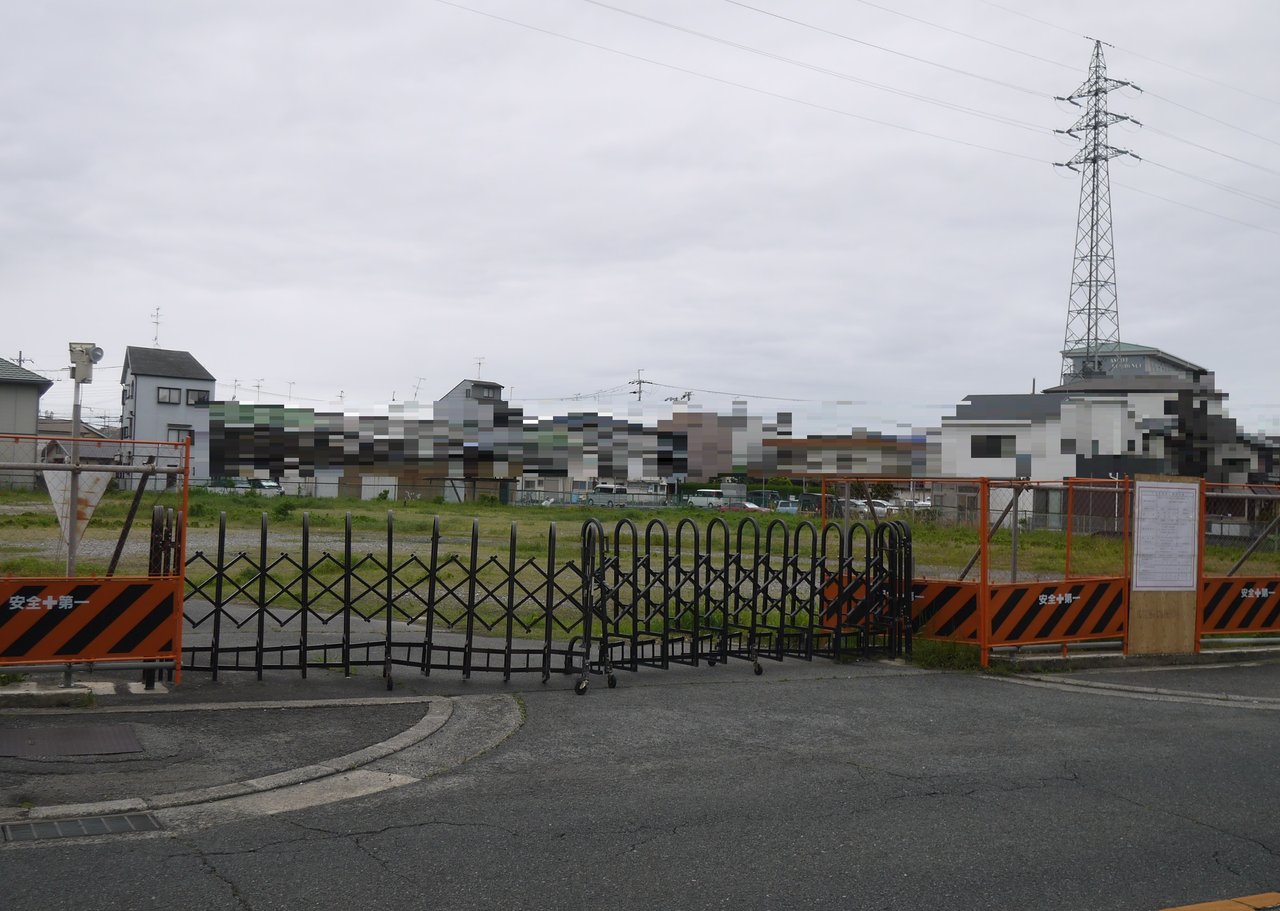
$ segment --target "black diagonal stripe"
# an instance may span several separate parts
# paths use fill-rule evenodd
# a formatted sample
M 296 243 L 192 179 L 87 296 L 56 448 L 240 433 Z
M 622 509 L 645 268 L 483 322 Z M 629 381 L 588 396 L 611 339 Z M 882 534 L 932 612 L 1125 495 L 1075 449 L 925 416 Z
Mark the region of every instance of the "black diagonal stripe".
M 1217 609 L 1223 599 L 1231 588 L 1231 582 L 1218 582 L 1216 591 L 1206 604 L 1203 613 L 1202 620 L 1202 624 L 1207 624 L 1210 618 Z
M 22 657 L 47 637 L 70 617 L 74 616 L 75 611 L 56 609 L 42 609 L 43 616 L 7 648 L 0 657 Z M 96 585 L 76 586 L 72 593 L 73 600 L 84 600 L 91 596 L 97 589 Z M 44 586 L 32 586 L 22 589 L 33 595 L 44 590 Z M 21 613 L 13 610 L 14 614 Z
M 1011 641 L 1020 640 L 1027 630 L 1041 613 L 1044 606 L 1034 600 L 1028 605 L 1025 613 L 1007 637 Z M 993 633 L 1001 627 L 993 625 L 992 629 Z M 1017 592 L 1019 596 L 1028 590 L 1022 589 Z
M 1215 626 L 1215 630 L 1225 630 L 1231 623 L 1231 621 L 1240 609 L 1244 601 L 1243 597 L 1239 596 L 1233 598 L 1223 615 Z M 1241 595 L 1244 589 L 1255 587 L 1255 581 L 1246 581 L 1241 584 Z
M 974 593 L 957 610 L 947 622 L 940 627 L 936 635 L 944 637 L 952 634 L 976 612 L 977 597 Z
M 949 585 L 944 587 L 938 595 L 928 601 L 921 610 L 916 620 L 917 628 L 922 628 L 930 621 L 954 598 L 959 594 L 960 590 L 958 586 Z
M 1076 636 L 1106 592 L 1108 587 L 1098 584 L 1092 595 L 1084 605 L 1066 631 L 1065 635 L 1071 637 Z
M 131 630 L 108 650 L 108 654 L 131 653 L 156 629 L 167 620 L 172 618 L 174 611 L 173 596 L 171 592 Z
M 22 610 L 13 610 L 9 608 L 9 603 L 7 600 L 2 604 L 0 604 L 0 627 L 2 627 L 8 622 L 16 617 L 20 616 L 25 612 Z M 33 595 L 37 595 L 43 591 L 43 586 L 37 585 L 27 585 L 22 586 L 12 593 L 12 597 L 20 597 L 24 599 Z
M 1114 598 L 1092 630 L 1092 634 L 1098 634 L 1105 630 L 1120 607 L 1123 600 L 1124 591 L 1116 591 Z
M 1053 631 L 1072 608 L 1073 605 L 1064 601 L 1063 603 L 1057 604 L 1055 609 L 1046 623 L 1034 634 L 1033 638 L 1038 639 L 1042 639 L 1051 638 Z M 1078 587 L 1070 589 L 1073 594 L 1078 591 Z
M 1250 629 L 1255 618 L 1264 607 L 1266 603 L 1266 599 L 1262 598 L 1254 598 L 1252 604 L 1244 617 L 1240 623 L 1240 629 L 1245 630 Z
M 1280 598 L 1278 598 L 1276 605 L 1268 615 L 1262 627 L 1267 630 L 1274 630 L 1277 619 L 1280 619 Z M 1275 590 L 1274 588 L 1272 598 L 1277 598 L 1277 595 L 1274 594 Z
M 94 617 L 77 633 L 54 653 L 59 656 L 80 654 L 104 631 L 150 589 L 150 585 L 145 583 L 131 584 L 106 606 L 100 609 Z
M 1014 610 L 1023 596 L 1027 592 L 1027 588 L 1019 588 L 1011 591 L 1006 602 L 995 615 L 991 625 L 993 630 L 1001 628 L 1010 615 Z

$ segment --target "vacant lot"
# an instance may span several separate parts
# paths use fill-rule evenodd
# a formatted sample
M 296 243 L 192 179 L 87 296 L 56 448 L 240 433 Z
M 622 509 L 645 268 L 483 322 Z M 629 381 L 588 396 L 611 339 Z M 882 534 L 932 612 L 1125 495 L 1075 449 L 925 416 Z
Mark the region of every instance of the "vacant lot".
M 311 553 L 339 552 L 344 548 L 346 522 L 349 514 L 355 553 L 386 553 L 390 516 L 394 553 L 427 555 L 435 529 L 440 534 L 440 554 L 468 554 L 474 530 L 480 556 L 509 556 L 514 528 L 516 555 L 521 559 L 545 556 L 553 527 L 560 560 L 572 555 L 580 545 L 583 523 L 599 518 L 611 540 L 629 552 L 632 538 L 661 543 L 664 526 L 674 547 L 677 529 L 683 521 L 686 550 L 691 542 L 691 524 L 699 528 L 704 548 L 709 525 L 714 523 L 713 542 L 717 552 L 724 547 L 767 550 L 781 556 L 787 547 L 810 553 L 812 536 L 800 526 L 818 524 L 817 517 L 767 513 L 750 516 L 688 508 L 618 509 L 578 506 L 514 506 L 284 497 L 231 496 L 197 491 L 190 495 L 187 554 L 216 552 L 220 516 L 226 514 L 226 552 L 258 554 L 265 522 L 268 554 L 300 552 L 304 515 L 309 523 Z M 0 492 L 0 572 L 12 575 L 62 574 L 66 566 L 54 512 L 44 493 Z M 917 577 L 954 578 L 973 560 L 979 545 L 978 529 L 941 522 L 926 513 L 903 517 L 911 527 Z M 99 504 L 79 549 L 78 571 L 83 574 L 105 571 L 124 527 L 133 495 L 114 491 Z M 1066 570 L 1068 542 L 1063 532 L 1024 530 L 1018 535 L 1017 568 L 1019 579 L 1061 578 Z M 1074 534 L 1070 542 L 1071 576 L 1122 575 L 1127 555 L 1120 536 Z M 145 568 L 151 514 L 154 506 L 177 507 L 178 499 L 170 495 L 147 494 L 138 508 L 119 571 L 139 571 Z M 1011 534 L 1003 529 L 995 534 L 988 554 L 992 579 L 1008 578 L 1014 561 Z M 1243 553 L 1249 542 L 1211 543 L 1204 552 L 1207 573 L 1225 573 Z M 1273 539 L 1257 550 L 1242 571 L 1254 573 L 1280 573 L 1280 539 Z M 976 562 L 965 578 L 978 578 Z

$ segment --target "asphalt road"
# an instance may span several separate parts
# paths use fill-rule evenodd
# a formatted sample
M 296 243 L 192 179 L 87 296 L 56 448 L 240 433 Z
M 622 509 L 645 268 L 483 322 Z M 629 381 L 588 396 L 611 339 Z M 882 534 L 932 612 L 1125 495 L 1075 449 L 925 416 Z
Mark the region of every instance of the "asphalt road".
M 451 693 L 518 694 L 525 724 L 501 742 L 472 745 L 465 711 L 427 742 L 454 749 L 456 765 L 441 772 L 409 749 L 372 767 L 422 780 L 368 796 L 275 814 L 192 818 L 156 834 L 0 847 L 4 909 L 306 909 L 310 908 L 765 909 L 1154 909 L 1273 890 L 1280 886 L 1280 711 L 1238 703 L 1207 704 L 1084 688 L 1059 689 L 973 675 L 926 673 L 891 665 L 770 664 L 759 679 L 737 662 L 727 667 L 623 675 L 619 688 L 576 697 L 559 678 L 553 684 L 434 681 L 413 687 Z M 1230 670 L 1238 692 L 1280 698 L 1280 664 Z M 1224 671 L 1183 670 L 1177 689 L 1223 689 Z M 1134 674 L 1122 682 L 1158 688 L 1157 674 Z

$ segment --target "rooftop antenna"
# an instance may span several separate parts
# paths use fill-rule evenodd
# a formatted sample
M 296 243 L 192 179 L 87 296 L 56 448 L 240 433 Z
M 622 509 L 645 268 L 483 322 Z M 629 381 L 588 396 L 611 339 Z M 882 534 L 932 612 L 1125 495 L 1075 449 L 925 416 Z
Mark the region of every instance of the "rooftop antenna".
M 255 383 L 255 394 L 256 400 L 261 400 L 261 386 L 264 381 L 264 378 L 258 378 Z
M 418 377 L 416 382 L 414 386 L 414 401 L 417 401 L 421 385 L 426 379 L 422 377 Z
M 482 356 L 478 356 L 475 358 L 476 362 L 476 379 L 480 379 L 482 366 L 486 358 Z
M 296 381 L 287 381 L 288 389 L 287 398 L 291 403 L 292 397 L 292 388 L 295 384 Z
M 1070 95 L 1055 99 L 1086 109 L 1071 128 L 1057 132 L 1082 142 L 1082 147 L 1068 162 L 1054 164 L 1082 174 L 1074 261 L 1063 351 L 1062 381 L 1109 374 L 1104 362 L 1104 353 L 1115 355 L 1120 341 L 1114 258 L 1108 161 L 1123 154 L 1141 160 L 1135 153 L 1108 144 L 1108 126 L 1125 121 L 1142 125 L 1129 116 L 1108 112 L 1107 93 L 1126 86 L 1142 91 L 1130 82 L 1107 78 L 1102 41 L 1095 39 L 1088 79 Z
M 153 347 L 158 348 L 159 344 L 158 338 L 159 328 L 161 321 L 161 311 L 158 305 L 151 315 L 154 328 L 153 339 Z
M 238 378 L 233 380 L 233 393 L 232 400 L 234 401 L 238 400 L 238 390 L 239 382 Z

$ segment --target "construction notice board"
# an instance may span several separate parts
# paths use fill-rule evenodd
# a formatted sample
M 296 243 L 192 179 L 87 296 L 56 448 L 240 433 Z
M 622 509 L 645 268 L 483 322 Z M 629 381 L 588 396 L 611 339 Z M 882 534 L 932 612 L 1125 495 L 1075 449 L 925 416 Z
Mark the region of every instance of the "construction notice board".
M 1130 613 L 1129 654 L 1189 654 L 1197 650 L 1195 613 L 1197 600 L 1201 535 L 1201 483 L 1199 479 L 1140 475 L 1134 481 L 1133 562 Z
M 183 581 L 182 576 L 155 578 L 22 578 L 0 579 L 0 664 L 69 663 L 139 659 L 179 659 L 181 648 Z

